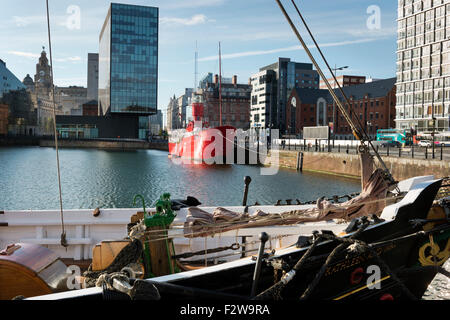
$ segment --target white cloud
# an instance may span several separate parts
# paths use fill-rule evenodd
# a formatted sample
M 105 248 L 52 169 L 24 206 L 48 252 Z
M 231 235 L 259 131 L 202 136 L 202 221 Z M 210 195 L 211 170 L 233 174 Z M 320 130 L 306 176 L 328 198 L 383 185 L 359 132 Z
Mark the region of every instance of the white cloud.
M 31 52 L 15 51 L 9 51 L 6 53 L 13 55 L 28 58 L 35 60 L 39 58 L 40 56 L 40 54 L 30 53 Z M 52 59 L 56 62 L 73 62 L 73 63 L 77 62 L 82 61 L 82 58 L 78 56 L 69 56 L 71 57 L 57 58 Z
M 27 52 L 15 51 L 8 51 L 8 54 L 10 54 L 23 57 L 35 59 L 39 58 L 40 56 L 41 55 Z
M 203 24 L 207 22 L 211 22 L 215 20 L 206 19 L 208 18 L 204 15 L 202 14 L 199 14 L 195 15 L 190 18 L 184 18 L 166 17 L 162 17 L 160 18 L 160 22 L 161 24 L 172 25 L 176 24 L 177 25 L 193 26 L 194 25 Z
M 303 46 L 297 45 L 293 46 L 268 50 L 250 51 L 241 52 L 230 54 L 226 54 L 222 55 L 221 59 L 231 59 L 245 57 L 250 56 L 263 55 L 290 51 L 303 50 Z M 381 38 L 364 38 L 366 39 L 351 40 L 336 42 L 327 43 L 319 44 L 319 47 L 323 48 L 324 47 L 332 47 L 348 45 L 371 42 L 379 40 Z M 218 56 L 216 54 L 215 56 L 211 56 L 198 59 L 198 61 L 211 61 L 218 60 Z M 315 45 L 308 45 L 308 48 L 315 48 Z
M 81 57 L 77 56 L 72 56 L 74 57 L 60 58 L 55 58 L 54 61 L 59 62 L 76 62 L 81 61 Z
M 44 16 L 26 16 L 22 17 L 18 16 L 13 16 L 13 20 L 17 27 L 25 27 L 32 24 L 42 24 L 46 22 L 46 20 Z

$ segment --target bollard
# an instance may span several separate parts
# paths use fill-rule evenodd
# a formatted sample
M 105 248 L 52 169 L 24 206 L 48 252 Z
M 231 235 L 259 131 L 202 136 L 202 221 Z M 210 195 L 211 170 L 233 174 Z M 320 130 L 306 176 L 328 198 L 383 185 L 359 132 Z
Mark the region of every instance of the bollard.
M 300 171 L 301 173 L 303 169 L 303 165 L 304 153 L 301 153 L 300 164 Z
M 441 162 L 443 159 L 443 145 L 441 144 L 440 157 Z
M 257 286 L 260 274 L 262 261 L 264 253 L 265 243 L 268 241 L 269 237 L 267 233 L 263 232 L 259 235 L 260 244 L 256 263 L 253 277 L 253 281 L 251 291 L 251 297 L 254 297 L 256 294 Z
M 426 145 L 425 150 L 425 159 L 428 159 L 428 148 Z
M 249 187 L 249 185 L 251 182 L 251 177 L 249 176 L 245 176 L 244 178 L 244 182 L 245 186 L 243 200 L 242 205 L 245 206 L 247 205 L 247 199 Z
M 387 156 L 389 156 L 389 145 L 387 145 Z
M 411 148 L 411 153 L 413 159 L 414 157 L 414 145 L 412 145 Z
M 401 147 L 399 147 L 399 154 L 398 155 L 400 159 L 401 156 Z
M 338 146 L 338 153 L 340 153 L 340 143 Z

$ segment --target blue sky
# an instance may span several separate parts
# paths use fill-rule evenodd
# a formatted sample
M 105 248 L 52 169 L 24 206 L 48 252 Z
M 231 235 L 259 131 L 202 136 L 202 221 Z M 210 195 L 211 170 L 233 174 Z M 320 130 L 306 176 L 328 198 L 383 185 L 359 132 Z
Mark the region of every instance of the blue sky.
M 296 62 L 310 62 L 280 10 L 275 0 L 123 0 L 118 2 L 160 7 L 158 108 L 165 111 L 170 97 L 181 95 L 186 87 L 194 87 L 194 59 L 197 41 L 199 56 L 198 72 L 200 78 L 208 72 L 219 73 L 218 42 L 222 45 L 222 71 L 224 77 L 238 76 L 238 83 L 247 83 L 250 76 L 258 71 L 260 67 L 273 63 L 280 57 L 287 57 Z M 365 75 L 375 78 L 395 77 L 397 1 L 365 0 L 311 0 L 303 1 L 295 0 L 331 65 L 349 66 L 345 74 Z M 98 36 L 106 15 L 110 1 L 102 0 L 50 0 L 55 84 L 59 86 L 78 85 L 87 86 L 87 53 L 98 52 Z M 8 0 L 0 12 L 0 58 L 6 62 L 8 68 L 21 80 L 28 74 L 34 76 L 36 63 L 43 46 L 48 47 L 45 0 Z M 366 25 L 372 14 L 366 11 L 373 5 L 380 7 L 380 28 L 370 29 Z M 312 42 L 303 29 L 290 1 L 282 0 L 308 45 Z M 70 25 L 74 12 L 71 5 L 80 9 L 80 25 Z M 317 50 L 311 50 L 318 60 Z

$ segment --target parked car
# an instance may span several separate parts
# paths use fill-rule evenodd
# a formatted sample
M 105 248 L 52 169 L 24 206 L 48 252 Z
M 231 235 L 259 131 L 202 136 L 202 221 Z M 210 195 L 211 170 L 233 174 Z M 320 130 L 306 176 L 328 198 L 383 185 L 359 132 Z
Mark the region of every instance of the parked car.
M 430 147 L 432 146 L 432 142 L 427 140 L 420 140 L 418 144 L 419 146 L 426 147 Z
M 402 146 L 400 142 L 396 141 L 373 141 L 372 143 L 374 147 L 384 147 L 382 148 L 391 147 L 400 147 Z
M 384 141 L 382 144 L 383 147 L 395 147 L 400 148 L 402 146 L 400 142 L 396 141 Z

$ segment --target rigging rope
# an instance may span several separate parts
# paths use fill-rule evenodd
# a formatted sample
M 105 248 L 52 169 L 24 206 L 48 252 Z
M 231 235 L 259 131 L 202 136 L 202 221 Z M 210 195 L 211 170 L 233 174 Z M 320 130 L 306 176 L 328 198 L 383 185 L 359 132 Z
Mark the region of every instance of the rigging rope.
M 285 221 L 297 217 L 301 217 L 301 210 L 294 210 L 275 214 L 270 214 L 269 216 L 255 217 L 251 217 L 240 220 L 199 225 L 197 226 L 204 228 L 208 228 L 208 231 L 212 233 L 220 233 L 231 226 L 238 225 L 237 229 L 246 228 L 250 228 L 249 224 L 244 224 L 244 222 L 255 222 L 255 227 L 261 227 L 260 223 L 264 223 Z M 185 227 L 180 227 L 172 230 L 184 232 L 179 234 L 174 233 L 167 237 L 172 239 L 177 238 L 184 238 L 187 236 L 195 237 L 206 232 L 202 230 L 196 232 L 184 233 Z M 390 201 L 403 198 L 405 196 L 395 196 L 393 197 L 380 199 L 376 200 L 366 201 L 362 203 L 357 203 L 345 206 L 344 208 L 348 209 L 353 207 L 357 207 L 368 204 L 373 204 L 387 200 Z M 312 208 L 312 213 L 322 213 L 329 209 Z M 135 236 L 150 234 L 156 231 L 148 231 L 137 232 Z M 147 241 L 159 241 L 167 239 L 166 237 L 153 239 Z M 294 221 L 288 224 L 289 225 L 296 224 Z
M 61 245 L 68 248 L 64 223 L 63 210 L 61 183 L 60 172 L 60 167 L 58 145 L 58 139 L 56 125 L 56 113 L 55 94 L 53 76 L 52 48 L 51 43 L 50 19 L 49 12 L 49 5 L 48 0 L 46 0 L 47 17 L 48 37 L 49 47 L 50 69 L 50 76 L 52 97 L 53 111 L 53 120 L 54 134 L 56 154 L 57 170 L 58 182 L 59 192 L 59 196 L 60 212 L 62 232 L 61 235 Z
M 305 51 L 316 68 L 319 74 L 325 83 L 330 94 L 347 122 L 350 126 L 355 137 L 362 142 L 367 141 L 372 148 L 378 160 L 381 164 L 386 174 L 387 179 L 394 185 L 395 181 L 386 165 L 372 144 L 367 134 L 358 119 L 359 129 L 355 124 L 352 119 L 348 114 L 341 102 L 332 88 L 328 80 L 323 73 L 317 62 L 311 53 L 309 49 L 287 13 L 279 0 L 276 0 L 281 10 L 303 47 Z M 332 75 L 348 105 L 350 109 L 350 102 L 342 89 L 323 54 L 304 19 L 293 0 L 291 0 L 295 7 L 302 21 L 314 42 L 315 45 L 321 55 Z

